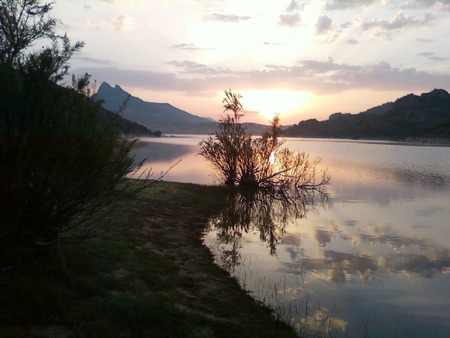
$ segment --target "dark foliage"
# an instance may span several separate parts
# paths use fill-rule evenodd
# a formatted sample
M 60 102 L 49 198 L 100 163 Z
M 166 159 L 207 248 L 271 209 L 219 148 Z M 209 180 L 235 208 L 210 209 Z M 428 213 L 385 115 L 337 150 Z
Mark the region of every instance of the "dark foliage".
M 105 109 L 102 109 L 102 115 L 104 118 L 113 120 L 117 125 L 120 131 L 124 135 L 138 136 L 145 137 L 161 137 L 162 133 L 161 131 L 154 131 L 138 123 L 129 120 L 124 118 L 120 115 L 116 113 L 109 111 Z
M 225 90 L 225 97 L 223 101 L 226 115 L 219 120 L 219 129 L 215 134 L 200 142 L 201 148 L 199 154 L 209 161 L 218 179 L 226 185 L 234 185 L 270 188 L 276 188 L 290 195 L 295 195 L 297 189 L 309 188 L 314 189 L 322 189 L 329 183 L 330 179 L 325 170 L 320 172 L 316 170 L 319 160 L 311 161 L 307 154 L 294 152 L 286 148 L 282 148 L 283 142 L 278 137 L 281 129 L 278 115 L 274 117 L 266 131 L 261 137 L 253 138 L 240 123 L 240 119 L 243 115 L 240 101 L 241 95 Z
M 36 0 L 9 0 L 0 2 L 0 266 L 16 264 L 21 258 L 33 257 L 42 252 L 48 252 L 58 247 L 62 233 L 68 233 L 71 239 L 81 240 L 105 233 L 105 229 L 96 228 L 93 217 L 127 192 L 137 191 L 146 185 L 146 180 L 136 184 L 125 184 L 122 179 L 138 167 L 128 155 L 132 143 L 118 139 L 118 122 L 101 114 L 101 106 L 90 99 L 85 89 L 89 83 L 89 74 L 74 80 L 75 88 L 65 88 L 56 83 L 68 73 L 69 66 L 68 62 L 73 53 L 82 47 L 83 43 L 72 45 L 66 35 L 58 37 L 53 29 L 58 21 L 48 16 L 53 4 L 42 5 Z M 43 47 L 39 52 L 28 52 L 28 47 L 37 40 L 50 41 L 51 47 Z
M 396 140 L 428 138 L 450 138 L 450 94 L 442 89 L 437 89 L 419 96 L 411 94 L 401 98 L 392 103 L 388 103 L 356 115 L 336 113 L 330 116 L 329 120 L 323 121 L 312 120 L 302 121 L 298 125 L 291 127 L 284 131 L 284 135 L 289 136 L 320 137 L 386 139 Z
M 57 246 L 61 232 L 72 227 L 74 219 L 81 221 L 96 209 L 108 203 L 118 192 L 116 188 L 123 178 L 134 168 L 132 159 L 127 156 L 131 144 L 118 139 L 114 121 L 100 117 L 100 105 L 92 102 L 89 98 L 74 91 L 57 85 L 40 74 L 19 71 L 4 65 L 0 69 L 0 222 L 0 245 L 3 256 L 14 260 L 21 255 L 32 255 L 41 250 L 46 251 L 50 247 Z M 78 234 L 82 237 L 89 234 Z

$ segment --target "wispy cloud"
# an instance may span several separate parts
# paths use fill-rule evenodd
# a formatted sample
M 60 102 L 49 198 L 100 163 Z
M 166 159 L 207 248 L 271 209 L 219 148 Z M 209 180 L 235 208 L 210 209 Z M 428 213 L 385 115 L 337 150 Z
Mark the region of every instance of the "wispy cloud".
M 421 52 L 423 53 L 418 53 L 417 56 L 419 56 L 427 58 L 434 61 L 448 61 L 449 59 L 450 58 L 436 56 L 434 53 L 430 52 Z
M 274 42 L 264 41 L 263 44 L 269 46 L 278 46 L 282 44 L 279 42 Z
M 220 67 L 211 67 L 204 64 L 199 63 L 186 60 L 181 62 L 179 61 L 171 61 L 170 64 L 173 65 L 182 70 L 183 73 L 199 74 L 206 75 L 211 75 L 228 74 L 233 73 L 228 69 Z
M 130 16 L 126 14 L 123 14 L 118 16 L 111 21 L 111 26 L 114 30 L 123 32 L 130 31 L 134 29 L 134 24 L 133 20 Z
M 378 1 L 376 0 L 327 0 L 325 4 L 325 9 L 330 10 L 340 10 L 357 7 L 373 5 L 372 4 Z
M 240 16 L 233 14 L 226 14 L 214 13 L 206 17 L 206 19 L 212 21 L 216 21 L 226 23 L 236 23 L 241 21 L 245 21 L 251 19 L 251 17 L 249 16 Z
M 199 51 L 206 50 L 213 50 L 216 48 L 206 48 L 198 47 L 194 44 L 190 43 L 181 43 L 183 44 L 179 44 L 173 45 L 173 48 L 177 49 L 186 50 L 195 50 Z
M 434 7 L 437 8 L 442 11 L 450 11 L 450 1 L 446 0 L 410 0 L 408 1 L 404 1 L 401 6 L 402 8 L 407 9 L 415 9 L 430 8 Z
M 325 5 L 325 9 L 330 10 L 343 10 L 360 7 L 366 7 L 374 5 L 393 6 L 399 6 L 399 8 L 408 9 L 439 8 L 437 9 L 443 10 L 450 11 L 450 2 L 447 0 L 409 0 L 405 1 L 391 0 L 386 0 L 382 1 L 378 0 L 326 0 Z
M 426 43 L 430 43 L 435 41 L 436 40 L 425 38 L 417 38 L 416 40 L 417 42 Z
M 91 64 L 102 65 L 111 65 L 112 63 L 108 60 L 96 58 L 85 56 L 79 54 L 75 54 L 72 58 L 74 60 L 78 60 L 86 62 Z
M 426 14 L 424 19 L 419 19 L 406 15 L 402 10 L 390 20 L 385 20 L 377 18 L 374 18 L 370 21 L 361 24 L 361 29 L 364 30 L 378 29 L 387 30 L 398 30 L 403 28 L 416 27 L 416 28 L 420 27 L 429 26 L 435 24 L 436 20 L 434 16 L 430 14 Z
M 104 21 L 104 20 L 94 23 L 89 23 L 89 26 L 95 29 L 100 31 L 107 30 L 111 30 L 119 32 L 126 32 L 134 30 L 135 24 L 134 20 L 130 16 L 126 14 L 121 14 L 109 21 Z

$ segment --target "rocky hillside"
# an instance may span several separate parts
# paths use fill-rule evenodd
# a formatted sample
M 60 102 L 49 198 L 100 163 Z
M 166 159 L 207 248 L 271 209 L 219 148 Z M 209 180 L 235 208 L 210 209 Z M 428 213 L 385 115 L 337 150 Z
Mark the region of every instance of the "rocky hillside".
M 314 119 L 303 121 L 285 130 L 284 135 L 289 136 L 346 138 L 361 139 L 387 139 L 396 140 L 430 138 L 450 139 L 450 94 L 442 89 L 436 89 L 430 92 L 419 95 L 410 94 L 399 99 L 394 102 L 390 102 L 357 114 L 348 114 L 336 113 L 331 115 L 328 120 L 320 122 Z
M 187 133 L 208 130 L 214 130 L 217 124 L 208 119 L 193 115 L 187 112 L 177 108 L 167 103 L 161 103 L 147 102 L 126 92 L 119 86 L 112 87 L 107 83 L 103 82 L 95 96 L 95 100 L 103 100 L 103 107 L 110 111 L 117 112 L 126 103 L 121 116 L 126 119 L 140 124 L 152 130 L 159 130 L 165 133 Z

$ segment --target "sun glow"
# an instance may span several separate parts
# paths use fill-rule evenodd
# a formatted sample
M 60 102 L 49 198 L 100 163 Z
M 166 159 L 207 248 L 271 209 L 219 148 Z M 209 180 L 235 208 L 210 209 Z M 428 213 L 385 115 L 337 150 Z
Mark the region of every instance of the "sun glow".
M 279 89 L 274 89 L 272 90 L 244 90 L 240 91 L 242 98 L 242 102 L 245 110 L 250 111 L 254 111 L 258 113 L 263 120 L 271 120 L 275 114 L 280 114 L 282 118 L 293 114 L 299 111 L 307 102 L 311 95 L 311 93 Z

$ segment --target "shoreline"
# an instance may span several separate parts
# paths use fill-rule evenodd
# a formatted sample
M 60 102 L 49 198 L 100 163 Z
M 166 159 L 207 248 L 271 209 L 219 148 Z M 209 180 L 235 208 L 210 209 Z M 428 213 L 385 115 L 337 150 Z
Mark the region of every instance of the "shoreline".
M 450 147 L 450 139 L 441 139 L 443 138 L 435 139 L 426 138 L 412 139 L 409 138 L 400 140 L 379 139 L 375 138 L 359 139 L 341 138 L 325 137 L 289 136 L 283 136 L 287 139 L 302 139 L 322 141 L 335 142 L 350 142 L 372 144 L 396 145 L 415 146 L 422 146 L 445 147 Z
M 267 337 L 296 337 L 293 328 L 275 318 L 269 309 L 256 301 L 240 287 L 237 281 L 214 263 L 213 255 L 204 244 L 202 237 L 209 218 L 220 210 L 226 201 L 228 188 L 223 187 L 167 182 L 161 182 L 137 196 L 120 203 L 104 222 L 113 228 L 131 228 L 122 239 L 115 241 L 95 240 L 94 244 L 64 245 L 60 256 L 45 257 L 30 265 L 0 273 L 0 299 L 3 305 L 0 311 L 0 337 L 32 336 L 52 336 L 48 333 L 57 330 L 58 337 L 90 336 L 103 337 Z

